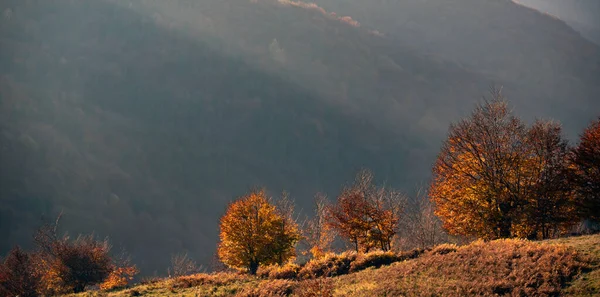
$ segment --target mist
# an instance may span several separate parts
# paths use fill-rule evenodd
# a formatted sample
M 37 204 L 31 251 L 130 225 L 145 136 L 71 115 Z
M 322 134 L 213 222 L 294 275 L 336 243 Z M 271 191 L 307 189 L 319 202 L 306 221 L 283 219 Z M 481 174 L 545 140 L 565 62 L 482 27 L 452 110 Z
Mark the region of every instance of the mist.
M 30 1 L 10 0 L 1 2 L 2 17 L 0 27 L 0 238 L 1 255 L 15 245 L 32 247 L 31 233 L 45 220 L 63 212 L 62 230 L 73 234 L 94 232 L 100 237 L 110 236 L 112 244 L 129 252 L 143 275 L 164 275 L 173 253 L 186 252 L 199 263 L 209 266 L 218 238 L 218 222 L 228 202 L 258 186 L 265 186 L 273 197 L 287 190 L 295 200 L 302 216 L 311 214 L 313 194 L 324 191 L 332 199 L 360 168 L 370 168 L 378 181 L 412 194 L 429 182 L 430 169 L 450 123 L 466 116 L 492 85 L 501 86 L 516 113 L 530 123 L 536 118 L 550 118 L 561 122 L 568 138 L 575 144 L 579 133 L 600 112 L 600 48 L 558 19 L 508 1 L 453 0 L 449 1 L 352 1 L 320 0 L 311 5 L 302 2 L 266 0 L 90 1 Z

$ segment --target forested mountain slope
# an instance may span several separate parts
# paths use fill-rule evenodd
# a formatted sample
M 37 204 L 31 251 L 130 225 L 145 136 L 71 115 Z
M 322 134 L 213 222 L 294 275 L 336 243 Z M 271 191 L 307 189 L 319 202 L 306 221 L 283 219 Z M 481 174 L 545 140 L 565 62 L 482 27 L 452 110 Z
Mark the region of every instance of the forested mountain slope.
M 513 0 L 516 2 L 530 7 L 545 13 L 547 13 L 563 20 L 573 28 L 581 33 L 585 37 L 600 45 L 600 2 L 595 0 Z
M 387 34 L 383 36 L 365 25 L 298 2 L 228 0 L 178 1 L 70 1 L 66 0 L 36 1 L 7 0 L 1 2 L 0 47 L 0 238 L 0 252 L 4 253 L 13 244 L 27 245 L 38 218 L 64 212 L 64 227 L 72 233 L 95 231 L 99 236 L 110 236 L 117 247 L 126 247 L 145 275 L 164 272 L 172 253 L 186 250 L 201 263 L 209 263 L 216 241 L 218 219 L 229 200 L 254 186 L 267 186 L 273 195 L 284 189 L 290 191 L 301 209 L 309 210 L 313 193 L 322 190 L 332 195 L 362 167 L 368 167 L 389 184 L 411 191 L 428 177 L 430 166 L 449 120 L 465 114 L 492 83 L 503 84 L 517 105 L 535 109 L 535 115 L 554 116 L 573 131 L 585 126 L 597 109 L 598 49 L 575 38 L 564 46 L 578 48 L 571 61 L 558 60 L 538 69 L 539 83 L 529 71 L 514 79 L 513 74 L 466 66 L 440 55 L 425 54 L 416 50 L 423 41 L 401 42 Z M 548 104 L 534 107 L 541 97 Z M 578 54 L 585 55 L 587 63 L 583 64 Z M 555 78 L 552 86 L 545 78 Z
M 586 103 L 593 101 L 590 97 L 597 97 L 597 87 L 600 83 L 600 54 L 598 46 L 587 40 L 560 19 L 513 2 L 509 0 L 434 0 L 426 1 L 414 0 L 398 1 L 376 0 L 372 1 L 344 0 L 316 0 L 325 9 L 351 15 L 365 27 L 375 28 L 393 40 L 424 53 L 429 53 L 459 63 L 469 70 L 484 73 L 507 87 L 519 110 L 525 110 L 525 114 L 538 113 L 549 117 L 562 118 L 575 114 L 585 114 Z M 569 123 L 564 123 L 566 130 L 575 130 Z M 546 102 L 542 106 L 536 102 Z M 597 111 L 600 107 L 595 105 Z

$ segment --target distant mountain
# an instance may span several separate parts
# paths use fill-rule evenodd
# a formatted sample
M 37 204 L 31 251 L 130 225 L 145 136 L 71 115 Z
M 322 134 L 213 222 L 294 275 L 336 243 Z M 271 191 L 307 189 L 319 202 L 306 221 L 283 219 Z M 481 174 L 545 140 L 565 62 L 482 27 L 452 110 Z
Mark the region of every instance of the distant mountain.
M 573 28 L 581 33 L 585 37 L 600 45 L 600 1 L 594 0 L 513 0 L 516 2 L 530 7 L 545 13 L 547 13 L 563 20 Z
M 400 1 L 378 0 L 367 1 L 349 0 L 316 0 L 326 10 L 335 11 L 341 15 L 350 15 L 367 28 L 374 28 L 404 46 L 412 48 L 422 53 L 428 53 L 460 64 L 467 69 L 484 74 L 505 85 L 518 108 L 526 114 L 535 113 L 557 118 L 567 118 L 574 114 L 585 115 L 590 103 L 596 101 L 600 79 L 600 48 L 584 38 L 561 20 L 507 0 L 406 0 Z M 578 127 L 565 123 L 567 129 L 573 136 Z M 580 102 L 574 103 L 572 98 L 581 98 Z M 595 110 L 600 110 L 600 106 L 594 104 Z M 540 106 L 539 102 L 547 103 Z
M 394 8 L 374 0 L 370 11 L 354 15 L 337 8 L 284 0 L 190 0 L 168 1 L 151 0 L 35 1 L 7 0 L 1 2 L 0 49 L 0 220 L 1 254 L 14 244 L 28 244 L 40 217 L 65 212 L 64 226 L 73 233 L 94 231 L 101 236 L 110 235 L 114 244 L 128 249 L 144 274 L 164 273 L 172 253 L 186 250 L 201 263 L 208 263 L 217 241 L 218 219 L 229 201 L 254 186 L 267 186 L 274 195 L 285 188 L 297 199 L 299 209 L 309 210 L 313 194 L 321 190 L 333 196 L 361 167 L 370 167 L 381 180 L 409 192 L 428 179 L 430 167 L 449 122 L 467 114 L 492 82 L 503 85 L 518 110 L 529 120 L 536 116 L 555 117 L 574 136 L 600 108 L 598 100 L 600 51 L 561 22 L 520 6 L 499 1 L 473 1 L 473 13 L 464 6 L 424 4 L 422 15 L 405 16 L 405 24 L 393 18 L 393 9 L 374 19 L 378 12 Z M 432 13 L 442 7 L 444 15 Z

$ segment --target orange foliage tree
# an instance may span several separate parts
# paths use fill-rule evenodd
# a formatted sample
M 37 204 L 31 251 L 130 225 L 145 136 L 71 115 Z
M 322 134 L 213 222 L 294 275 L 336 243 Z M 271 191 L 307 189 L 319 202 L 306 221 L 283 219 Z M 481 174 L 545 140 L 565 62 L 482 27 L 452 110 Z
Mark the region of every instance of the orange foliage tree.
M 562 227 L 572 224 L 575 218 L 570 187 L 565 178 L 567 163 L 567 143 L 562 139 L 560 125 L 548 122 L 538 121 L 531 128 L 527 128 L 520 119 L 512 115 L 500 91 L 493 88 L 492 92 L 493 100 L 477 106 L 470 117 L 450 126 L 448 139 L 444 142 L 433 169 L 433 178 L 429 193 L 436 206 L 436 214 L 442 219 L 444 226 L 451 234 L 475 236 L 488 239 L 514 237 L 548 237 Z
M 107 239 L 103 240 L 96 240 L 92 235 L 86 236 L 80 236 L 73 241 L 67 236 L 57 236 L 58 219 L 54 225 L 46 225 L 40 228 L 34 238 L 39 249 L 38 253 L 39 257 L 38 268 L 41 273 L 41 285 L 39 291 L 46 295 L 51 295 L 83 292 L 87 286 L 99 284 L 106 289 L 124 286 L 137 272 L 136 266 L 119 264 L 110 254 L 111 247 Z
M 334 230 L 342 237 L 350 241 L 354 246 L 357 252 L 367 252 L 374 248 L 379 248 L 385 251 L 391 249 L 392 239 L 397 232 L 399 217 L 404 205 L 404 197 L 395 191 L 373 185 L 373 176 L 370 171 L 363 170 L 358 175 L 353 185 L 344 189 L 338 197 L 335 204 L 328 206 L 327 213 L 327 225 Z
M 573 175 L 579 202 L 581 207 L 583 217 L 600 221 L 600 118 L 591 123 L 582 134 L 579 145 L 573 149 L 573 153 L 571 159 L 575 174 Z
M 254 275 L 258 269 L 259 265 L 280 264 L 295 256 L 295 246 L 301 237 L 297 224 L 286 211 L 278 208 L 266 197 L 265 190 L 252 192 L 231 203 L 220 221 L 220 240 L 217 251 L 221 261 L 229 267 L 241 270 L 245 270 Z

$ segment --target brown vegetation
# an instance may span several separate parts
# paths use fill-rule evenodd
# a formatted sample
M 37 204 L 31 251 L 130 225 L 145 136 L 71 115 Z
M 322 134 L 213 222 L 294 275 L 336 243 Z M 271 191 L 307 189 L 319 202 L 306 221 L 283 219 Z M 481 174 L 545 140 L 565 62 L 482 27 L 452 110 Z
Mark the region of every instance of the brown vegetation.
M 446 229 L 452 234 L 474 236 L 487 239 L 516 237 L 527 238 L 548 238 L 574 224 L 577 220 L 571 189 L 566 177 L 568 146 L 562 138 L 560 125 L 550 122 L 537 121 L 531 128 L 527 128 L 523 122 L 511 113 L 499 90 L 492 89 L 493 100 L 476 107 L 471 116 L 450 127 L 448 139 L 444 143 L 433 170 L 433 180 L 429 193 L 436 205 L 436 214 L 440 216 Z
M 48 296 L 60 294 L 83 292 L 87 286 L 98 285 L 102 289 L 107 290 L 124 287 L 138 271 L 134 265 L 130 265 L 125 257 L 118 259 L 111 256 L 108 240 L 96 240 L 92 235 L 80 236 L 73 240 L 66 236 L 57 236 L 58 219 L 54 225 L 47 224 L 40 228 L 34 237 L 38 248 L 35 253 L 26 252 L 17 247 L 11 251 L 0 267 L 0 291 L 3 296 Z
M 600 118 L 595 121 L 583 132 L 579 145 L 573 149 L 573 153 L 571 158 L 574 170 L 574 182 L 583 216 L 586 218 L 591 218 L 600 222 L 600 129 Z
M 10 251 L 5 259 L 0 262 L 0 296 L 12 296 L 33 297 L 38 295 L 37 291 L 39 283 L 39 277 L 35 259 L 36 255 L 30 254 L 24 251 L 19 247 L 15 247 Z
M 344 276 L 339 281 L 339 295 L 356 296 L 465 296 L 469 295 L 490 296 L 507 294 L 513 296 L 557 296 L 566 283 L 588 266 L 587 259 L 577 254 L 575 250 L 567 247 L 512 239 L 514 240 L 500 240 L 487 243 L 481 241 L 459 248 L 439 248 L 415 260 L 393 264 L 389 267 L 373 271 L 361 272 Z
M 198 272 L 199 269 L 195 261 L 189 257 L 187 253 L 180 254 L 176 254 L 171 257 L 171 266 L 168 270 L 170 276 L 178 277 L 179 276 L 190 275 Z
M 372 249 L 380 249 L 386 251 L 391 249 L 392 240 L 398 231 L 398 222 L 405 203 L 404 196 L 393 190 L 382 187 L 376 187 L 373 183 L 373 176 L 370 171 L 362 170 L 357 176 L 353 185 L 344 189 L 337 199 L 336 203 L 327 208 L 327 225 L 336 231 L 338 235 L 352 243 L 356 252 L 368 252 Z
M 596 296 L 600 291 L 600 265 L 600 235 L 539 242 L 510 239 L 487 242 L 479 241 L 460 247 L 448 244 L 437 246 L 430 250 L 414 250 L 411 259 L 406 258 L 378 269 L 366 269 L 334 277 L 318 277 L 307 279 L 273 279 L 261 278 L 242 273 L 229 273 L 199 274 L 170 278 L 137 286 L 131 289 L 107 293 L 91 292 L 81 296 L 110 296 L 114 297 L 145 296 L 296 296 L 304 297 L 341 296 L 490 296 L 506 295 L 511 296 Z M 346 254 L 331 259 L 354 258 L 350 266 L 357 266 L 362 256 Z M 369 254 L 387 256 L 391 253 L 378 251 Z M 399 259 L 404 254 L 396 254 Z M 364 260 L 371 258 L 365 254 Z M 330 276 L 334 273 L 323 273 Z

